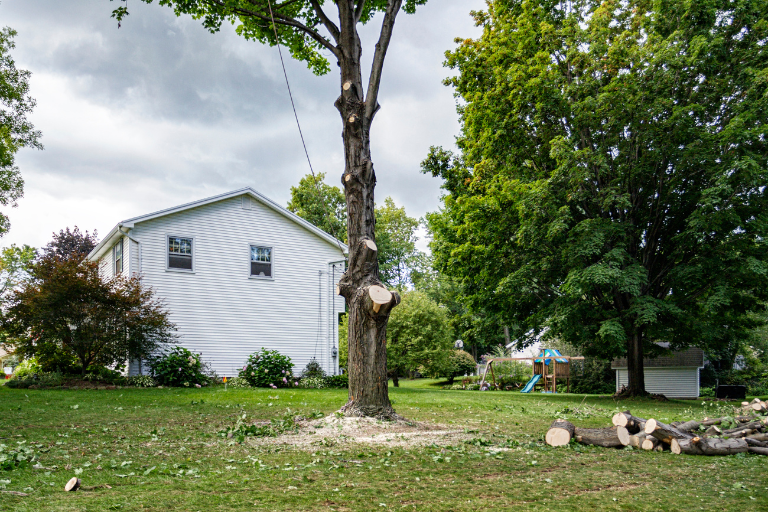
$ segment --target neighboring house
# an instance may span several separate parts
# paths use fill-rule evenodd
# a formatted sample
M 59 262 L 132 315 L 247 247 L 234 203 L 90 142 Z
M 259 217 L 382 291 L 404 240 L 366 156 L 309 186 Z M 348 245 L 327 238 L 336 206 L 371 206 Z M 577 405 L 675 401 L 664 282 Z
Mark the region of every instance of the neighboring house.
M 219 376 L 235 376 L 251 354 L 263 347 L 290 356 L 297 374 L 314 357 L 328 374 L 338 374 L 338 317 L 345 309 L 344 298 L 335 295 L 335 286 L 345 269 L 346 245 L 250 188 L 238 190 L 119 222 L 87 257 L 99 262 L 102 276 L 141 275 L 143 280 L 165 304 L 178 330 L 178 344 L 200 354 Z M 129 374 L 147 373 L 146 363 L 135 361 L 130 363 Z
M 704 367 L 704 352 L 699 348 L 694 347 L 681 351 L 676 351 L 669 355 L 643 359 L 645 388 L 649 393 L 662 394 L 670 398 L 699 398 L 699 370 Z M 628 385 L 627 358 L 621 358 L 612 361 L 611 368 L 616 370 L 616 388 L 617 392 L 623 385 Z M 660 343 L 663 347 L 669 344 Z

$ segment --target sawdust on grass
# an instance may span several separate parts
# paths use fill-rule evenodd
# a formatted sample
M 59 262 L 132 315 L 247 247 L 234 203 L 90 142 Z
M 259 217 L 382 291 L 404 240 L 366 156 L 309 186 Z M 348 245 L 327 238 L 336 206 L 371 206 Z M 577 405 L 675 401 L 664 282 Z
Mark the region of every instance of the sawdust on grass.
M 298 430 L 277 437 L 259 438 L 249 437 L 247 443 L 257 445 L 290 445 L 297 448 L 314 449 L 318 446 L 332 446 L 354 444 L 388 447 L 411 447 L 429 445 L 452 445 L 471 438 L 463 430 L 451 429 L 443 425 L 402 420 L 392 421 L 385 421 L 364 417 L 351 417 L 330 415 L 320 419 L 297 422 Z

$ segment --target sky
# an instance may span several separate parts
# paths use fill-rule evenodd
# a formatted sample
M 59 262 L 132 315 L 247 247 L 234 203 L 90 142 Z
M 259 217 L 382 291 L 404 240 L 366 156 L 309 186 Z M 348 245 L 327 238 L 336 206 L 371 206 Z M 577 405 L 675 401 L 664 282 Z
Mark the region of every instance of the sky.
M 247 186 L 284 205 L 290 200 L 290 188 L 309 172 L 288 96 L 276 48 L 238 38 L 231 25 L 212 35 L 190 17 L 175 17 L 169 8 L 130 0 L 129 15 L 119 30 L 110 13 L 119 3 L 101 0 L 0 0 L 0 24 L 18 30 L 13 53 L 17 68 L 31 71 L 30 90 L 38 105 L 30 119 L 43 134 L 44 150 L 22 149 L 16 159 L 25 182 L 25 192 L 17 207 L 2 210 L 11 218 L 11 230 L 0 241 L 2 247 L 15 243 L 39 247 L 50 241 L 52 232 L 75 226 L 105 236 L 117 221 Z M 433 144 L 452 149 L 459 127 L 453 90 L 440 82 L 454 71 L 443 67 L 445 51 L 455 48 L 454 37 L 474 38 L 480 35 L 468 12 L 485 8 L 484 0 L 432 0 L 413 15 L 399 14 L 385 63 L 379 98 L 380 107 L 371 129 L 372 155 L 377 175 L 377 204 L 389 195 L 413 218 L 440 208 L 440 180 L 419 173 L 419 165 Z M 303 63 L 291 60 L 284 50 L 288 76 L 313 167 L 327 175 L 326 182 L 337 186 L 343 170 L 341 120 L 333 104 L 340 91 L 336 65 L 327 76 L 317 77 Z M 380 16 L 360 31 L 367 70 L 380 25 Z M 426 247 L 422 232 L 421 249 Z

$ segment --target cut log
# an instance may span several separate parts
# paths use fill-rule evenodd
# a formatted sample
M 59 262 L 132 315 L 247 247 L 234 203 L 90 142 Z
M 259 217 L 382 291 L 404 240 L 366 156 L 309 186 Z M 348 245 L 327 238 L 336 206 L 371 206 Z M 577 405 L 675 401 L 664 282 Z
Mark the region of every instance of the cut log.
M 545 436 L 545 442 L 551 446 L 566 446 L 574 435 L 575 430 L 575 426 L 571 423 L 565 420 L 555 420 L 551 425 Z
M 736 432 L 739 432 L 746 429 L 760 429 L 764 426 L 762 422 L 758 421 L 754 421 L 752 422 L 743 424 L 735 428 L 723 430 L 723 435 L 729 435 Z
M 760 447 L 764 447 L 768 448 L 768 442 L 756 440 L 749 437 L 745 437 L 744 439 L 747 443 L 749 446 Z
M 742 438 L 746 436 L 754 433 L 756 431 L 753 429 L 745 429 L 727 434 L 727 437 L 733 439 Z
M 702 426 L 718 425 L 729 418 L 705 418 L 705 421 L 700 422 Z M 749 416 L 741 415 L 734 418 L 737 422 L 746 423 L 758 419 L 754 416 L 748 415 Z
M 768 448 L 764 447 L 758 447 L 750 446 L 748 449 L 749 452 L 756 453 L 762 455 L 768 455 Z
M 684 453 L 698 455 L 727 455 L 744 452 L 748 451 L 749 446 L 745 440 L 741 439 L 728 439 L 706 438 L 695 437 L 691 439 L 673 439 L 670 447 L 672 452 L 676 454 Z
M 748 438 L 753 439 L 759 441 L 768 441 L 768 433 L 756 433 L 751 435 L 747 436 Z
M 629 445 L 636 448 L 641 448 L 642 442 L 646 439 L 647 435 L 645 432 L 640 432 L 634 435 L 630 435 Z
M 766 403 L 760 402 L 756 403 L 753 403 L 750 405 L 751 409 L 759 413 L 764 412 L 768 409 L 765 404 Z
M 716 425 L 712 425 L 706 430 L 704 434 L 707 436 L 718 436 L 722 435 L 722 430 L 718 427 Z
M 761 401 L 761 399 L 756 397 L 757 398 L 755 398 L 749 403 L 760 403 Z
M 612 421 L 614 425 L 624 427 L 628 430 L 630 434 L 635 434 L 643 430 L 646 422 L 646 420 L 638 417 L 632 416 L 630 411 L 618 412 L 613 416 Z
M 641 449 L 651 451 L 656 449 L 656 447 L 660 444 L 659 440 L 651 436 L 647 436 L 641 443 Z
M 594 429 L 590 428 L 576 428 L 574 434 L 574 438 L 579 442 L 583 444 L 600 446 L 608 448 L 613 447 L 619 447 L 624 446 L 619 439 L 616 426 L 611 428 L 598 428 Z
M 701 426 L 699 422 L 693 420 L 682 423 L 679 423 L 676 428 L 681 431 L 690 432 L 698 430 Z
M 74 477 L 68 481 L 64 488 L 65 491 L 68 492 L 75 491 L 80 488 L 81 482 L 80 478 Z
M 629 445 L 630 441 L 630 434 L 626 427 L 617 426 L 616 429 L 617 436 L 621 444 L 625 446 Z
M 669 425 L 667 425 L 654 419 L 649 419 L 646 423 L 645 428 L 645 432 L 665 443 L 670 444 L 672 439 L 690 439 L 694 437 L 691 433 L 681 431 Z

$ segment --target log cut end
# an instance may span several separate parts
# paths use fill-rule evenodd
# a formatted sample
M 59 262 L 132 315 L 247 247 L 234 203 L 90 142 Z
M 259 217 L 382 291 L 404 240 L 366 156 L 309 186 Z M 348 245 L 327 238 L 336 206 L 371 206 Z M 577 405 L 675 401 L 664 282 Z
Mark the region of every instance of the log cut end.
M 618 438 L 622 445 L 626 446 L 630 444 L 630 436 L 629 432 L 625 427 L 621 426 L 617 426 L 617 430 L 616 431 Z
M 622 427 L 626 427 L 628 421 L 626 416 L 623 412 L 619 412 L 612 417 L 612 421 L 613 425 Z
M 76 477 L 74 477 L 68 481 L 64 488 L 65 491 L 68 492 L 75 491 L 79 489 L 81 484 L 81 480 Z
M 545 441 L 548 445 L 556 447 L 568 445 L 575 432 L 575 428 L 574 425 L 567 421 L 563 420 L 556 420 L 551 425 L 545 436 Z
M 392 293 L 385 288 L 377 285 L 369 286 L 368 294 L 373 304 L 373 311 L 377 314 L 382 306 L 389 303 L 392 299 Z

